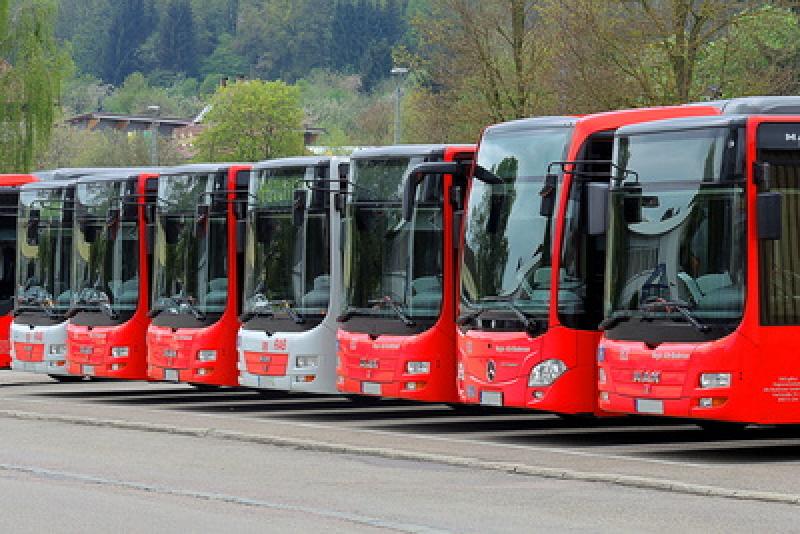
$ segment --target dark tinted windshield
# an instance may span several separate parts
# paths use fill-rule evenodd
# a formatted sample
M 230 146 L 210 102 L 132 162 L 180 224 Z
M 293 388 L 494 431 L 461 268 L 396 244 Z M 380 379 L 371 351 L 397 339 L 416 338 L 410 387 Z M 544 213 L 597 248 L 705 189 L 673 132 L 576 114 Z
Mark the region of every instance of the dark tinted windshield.
M 22 192 L 20 196 L 20 215 L 17 226 L 18 231 L 17 310 L 41 310 L 48 314 L 63 314 L 69 309 L 71 300 L 70 279 L 72 248 L 72 214 L 74 189 L 70 187 L 49 189 L 32 189 Z
M 616 182 L 611 192 L 611 200 L 606 313 L 612 316 L 642 316 L 681 319 L 677 306 L 690 310 L 695 317 L 707 323 L 737 324 L 742 314 L 744 300 L 746 208 L 744 184 L 738 171 L 730 170 L 726 163 L 735 157 L 740 140 L 736 133 L 726 129 L 707 129 L 678 132 L 647 134 L 620 138 L 617 143 L 615 158 L 623 171 L 628 170 L 638 174 L 638 182 L 632 175 Z
M 194 315 L 217 314 L 224 312 L 228 296 L 227 193 L 211 193 L 227 190 L 225 173 L 162 176 L 159 181 L 158 210 L 154 257 L 154 307 L 172 313 L 190 313 Z
M 519 308 L 532 314 L 546 316 L 550 300 L 551 259 L 554 218 L 540 215 L 544 178 L 550 162 L 563 160 L 571 134 L 571 129 L 562 128 L 494 133 L 489 130 L 482 140 L 477 154 L 477 164 L 502 179 L 503 184 L 488 184 L 477 179 L 473 179 L 466 219 L 465 245 L 461 275 L 461 292 L 464 303 L 470 308 L 503 307 L 491 299 L 498 297 L 510 299 Z M 558 196 L 558 190 L 550 194 Z
M 411 223 L 402 219 L 402 192 L 410 167 L 423 161 L 423 157 L 394 157 L 392 158 L 358 159 L 351 161 L 351 175 L 354 193 L 352 202 L 348 203 L 345 225 L 344 284 L 346 310 L 363 314 L 397 318 L 397 311 L 411 318 L 433 320 L 439 316 L 442 297 L 442 176 L 428 176 L 418 187 L 414 214 Z
M 280 313 L 282 308 L 289 306 L 302 316 L 325 316 L 330 296 L 330 258 L 329 195 L 322 190 L 328 188 L 327 182 L 313 188 L 313 180 L 328 178 L 328 166 L 267 169 L 253 172 L 251 176 L 248 218 L 247 249 L 245 260 L 245 300 L 244 311 L 248 313 L 267 314 Z M 292 210 L 295 194 L 302 191 L 306 194 L 305 210 L 300 224 L 295 223 Z
M 137 213 L 136 179 L 124 181 L 105 181 L 89 183 L 81 183 L 76 186 L 76 206 L 74 232 L 75 240 L 72 286 L 74 290 L 72 302 L 75 308 L 94 310 L 108 305 L 116 312 L 134 312 L 137 306 L 139 285 L 138 272 L 139 248 Z

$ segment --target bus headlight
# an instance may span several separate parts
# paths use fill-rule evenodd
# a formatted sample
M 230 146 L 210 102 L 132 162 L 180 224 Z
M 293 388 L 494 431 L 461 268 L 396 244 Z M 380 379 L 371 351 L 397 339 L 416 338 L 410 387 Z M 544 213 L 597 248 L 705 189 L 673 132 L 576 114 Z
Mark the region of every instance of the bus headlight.
M 317 367 L 318 366 L 319 356 L 315 355 L 303 355 L 296 357 L 296 367 L 301 369 Z
M 112 347 L 111 354 L 112 358 L 124 358 L 129 356 L 129 347 L 124 346 L 122 347 Z
M 703 373 L 700 377 L 700 387 L 704 389 L 719 388 L 728 388 L 731 384 L 731 373 Z
M 426 374 L 430 373 L 430 362 L 416 361 L 410 361 L 406 363 L 406 373 L 414 375 L 421 374 Z
M 567 366 L 563 361 L 556 359 L 548 359 L 534 366 L 531 371 L 528 385 L 532 387 L 537 386 L 548 386 L 552 384 L 567 370 Z
M 50 355 L 56 356 L 60 356 L 66 354 L 67 350 L 66 344 L 51 344 L 48 350 Z
M 215 361 L 217 357 L 217 350 L 200 350 L 197 354 L 197 360 L 205 362 Z

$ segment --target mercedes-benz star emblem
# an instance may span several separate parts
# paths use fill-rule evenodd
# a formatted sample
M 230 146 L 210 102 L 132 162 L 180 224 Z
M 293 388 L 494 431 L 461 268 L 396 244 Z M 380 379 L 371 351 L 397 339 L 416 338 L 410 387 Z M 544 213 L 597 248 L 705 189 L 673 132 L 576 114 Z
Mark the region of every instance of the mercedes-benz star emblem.
M 492 360 L 488 361 L 487 366 L 486 373 L 488 381 L 493 381 L 496 375 L 496 366 L 495 361 Z

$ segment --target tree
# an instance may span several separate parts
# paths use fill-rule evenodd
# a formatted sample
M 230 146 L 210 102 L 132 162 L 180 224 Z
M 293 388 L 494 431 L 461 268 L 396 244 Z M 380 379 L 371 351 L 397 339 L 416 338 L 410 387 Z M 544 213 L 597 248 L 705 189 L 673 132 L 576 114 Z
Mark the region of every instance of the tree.
M 410 62 L 423 89 L 433 97 L 449 103 L 444 112 L 462 124 L 468 124 L 471 131 L 477 131 L 486 124 L 546 113 L 552 110 L 555 99 L 549 84 L 549 75 L 551 68 L 551 45 L 542 36 L 536 2 L 529 0 L 442 0 L 429 6 L 430 12 L 416 17 L 412 22 L 420 46 L 414 55 L 398 54 L 398 61 L 406 60 Z M 412 129 L 426 130 L 424 125 L 412 125 Z M 425 121 L 425 113 L 416 113 L 418 117 Z M 441 123 L 440 117 L 430 117 L 435 121 Z
M 753 0 L 548 0 L 543 12 L 551 40 L 557 44 L 557 61 L 561 68 L 558 74 L 563 102 L 573 112 L 579 111 L 648 105 L 678 104 L 702 99 L 708 95 L 709 89 L 698 76 L 711 46 L 736 32 L 736 28 L 766 14 L 762 8 L 765 2 Z M 755 68 L 750 74 L 753 81 L 759 81 L 764 71 Z M 773 5 L 797 3 L 777 1 Z
M 170 0 L 160 21 L 157 36 L 157 55 L 160 67 L 166 70 L 190 74 L 196 71 L 196 59 L 194 22 L 191 3 L 187 0 Z
M 293 82 L 305 75 L 315 68 L 325 66 L 328 61 L 331 38 L 331 3 L 312 0 L 242 0 L 236 36 L 237 50 L 246 57 L 253 68 L 253 74 L 268 79 L 281 79 Z M 349 38 L 352 36 L 340 36 L 340 38 Z
M 300 90 L 281 81 L 267 82 L 257 81 L 241 81 L 218 89 L 211 101 L 211 109 L 204 119 L 208 126 L 197 138 L 198 158 L 204 161 L 256 161 L 304 154 L 302 123 L 303 113 L 300 104 Z
M 47 146 L 56 114 L 61 85 L 71 66 L 70 58 L 55 40 L 54 33 L 56 7 L 52 0 L 24 0 L 9 5 L 9 0 L 0 0 L 0 128 L 3 133 L 0 137 L 0 167 L 4 171 L 28 171 L 32 167 L 36 153 Z
M 144 0 L 117 0 L 112 3 L 111 22 L 106 43 L 103 49 L 103 79 L 108 82 L 117 85 L 138 68 L 138 62 L 137 55 L 139 47 L 144 43 L 152 32 L 153 24 L 153 17 L 146 9 Z

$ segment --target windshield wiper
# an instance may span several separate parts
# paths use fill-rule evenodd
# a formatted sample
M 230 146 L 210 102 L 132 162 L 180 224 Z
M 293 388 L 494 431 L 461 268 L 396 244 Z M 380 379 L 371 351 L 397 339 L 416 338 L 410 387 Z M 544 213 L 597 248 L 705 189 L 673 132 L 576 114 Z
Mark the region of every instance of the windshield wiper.
M 288 316 L 292 319 L 295 324 L 305 324 L 305 319 L 299 315 L 296 311 L 292 306 L 291 302 L 288 300 L 283 300 L 282 304 Z
M 643 303 L 639 309 L 645 313 L 660 310 L 668 312 L 674 310 L 678 311 L 686 320 L 690 324 L 701 333 L 705 333 L 711 330 L 709 326 L 699 321 L 692 313 L 687 303 L 682 301 L 674 300 L 659 299 Z
M 368 301 L 368 304 L 372 306 L 381 306 L 390 308 L 397 316 L 406 327 L 413 327 L 416 323 L 405 314 L 395 300 L 390 295 L 385 295 L 383 298 Z
M 629 321 L 632 317 L 632 313 L 620 313 L 622 314 L 612 315 L 606 318 L 599 323 L 598 328 L 601 331 L 609 330 L 617 326 L 619 323 Z
M 539 321 L 530 317 L 515 304 L 513 302 L 513 296 L 493 296 L 491 297 L 485 297 L 480 299 L 480 302 L 487 303 L 502 303 L 508 310 L 512 311 L 523 324 L 527 332 L 539 331 L 540 327 Z

